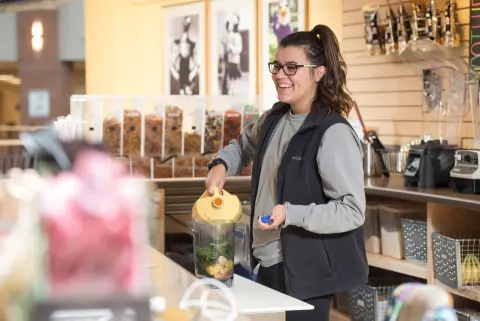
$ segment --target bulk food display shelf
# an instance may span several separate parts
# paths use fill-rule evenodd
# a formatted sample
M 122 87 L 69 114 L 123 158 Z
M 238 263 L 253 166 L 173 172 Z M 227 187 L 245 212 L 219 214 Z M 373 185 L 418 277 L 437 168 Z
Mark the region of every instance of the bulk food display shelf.
M 168 96 L 162 97 L 118 95 L 73 95 L 71 99 L 70 114 L 76 125 L 76 136 L 93 143 L 103 143 L 112 157 L 120 159 L 130 167 L 133 174 L 155 179 L 168 178 L 183 178 L 206 177 L 208 162 L 218 150 L 240 135 L 242 128 L 255 122 L 260 116 L 259 97 L 248 97 L 220 96 L 216 97 L 186 96 Z M 243 173 L 249 175 L 249 167 Z

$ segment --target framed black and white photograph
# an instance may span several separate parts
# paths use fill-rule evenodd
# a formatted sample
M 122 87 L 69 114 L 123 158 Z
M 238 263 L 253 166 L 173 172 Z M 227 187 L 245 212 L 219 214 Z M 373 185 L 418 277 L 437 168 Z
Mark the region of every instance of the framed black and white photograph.
M 281 40 L 291 33 L 306 30 L 307 26 L 306 11 L 306 0 L 261 0 L 262 10 L 261 28 L 262 42 L 260 64 L 259 68 L 262 68 L 262 91 L 263 109 L 269 109 L 277 100 L 277 95 L 268 67 L 268 63 L 274 60 L 275 53 Z
M 170 95 L 205 95 L 205 6 L 204 2 L 200 2 L 184 5 L 167 7 L 164 12 L 165 22 L 165 62 L 164 66 L 165 80 L 165 94 Z
M 210 15 L 210 86 L 212 95 L 255 95 L 257 82 L 256 75 L 256 59 L 255 0 L 232 1 L 230 0 L 211 0 Z

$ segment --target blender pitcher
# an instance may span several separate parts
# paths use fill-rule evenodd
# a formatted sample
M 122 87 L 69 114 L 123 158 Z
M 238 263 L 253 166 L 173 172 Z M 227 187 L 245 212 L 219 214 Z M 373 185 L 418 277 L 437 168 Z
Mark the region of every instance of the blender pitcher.
M 198 278 L 212 278 L 218 280 L 230 288 L 233 284 L 235 247 L 235 224 L 240 218 L 242 214 L 242 210 L 240 201 L 237 196 L 232 195 L 223 189 L 222 195 L 216 187 L 212 197 L 206 192 L 198 199 L 192 209 L 195 265 L 195 273 Z

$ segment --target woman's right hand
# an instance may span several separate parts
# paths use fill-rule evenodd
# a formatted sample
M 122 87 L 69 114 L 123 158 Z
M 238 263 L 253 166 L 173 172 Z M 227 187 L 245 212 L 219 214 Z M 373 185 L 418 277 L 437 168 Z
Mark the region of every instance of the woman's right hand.
M 220 164 L 215 166 L 209 171 L 205 185 L 209 194 L 212 195 L 214 194 L 214 190 L 217 186 L 220 192 L 221 192 L 225 183 L 227 174 L 226 173 L 226 169 L 224 165 Z

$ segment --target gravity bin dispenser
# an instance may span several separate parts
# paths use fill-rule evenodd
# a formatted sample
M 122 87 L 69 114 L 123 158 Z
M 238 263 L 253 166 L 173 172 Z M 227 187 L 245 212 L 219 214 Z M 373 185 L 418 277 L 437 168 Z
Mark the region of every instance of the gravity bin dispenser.
M 457 150 L 463 147 L 467 142 L 462 138 L 471 136 L 469 129 L 463 122 L 469 119 L 469 112 L 478 109 L 478 76 L 462 58 L 463 48 L 445 48 L 430 39 L 410 40 L 404 49 L 400 52 L 400 56 L 408 65 L 414 74 L 421 78 L 422 88 L 422 126 L 420 143 L 410 147 L 404 177 L 406 186 L 417 186 L 426 188 L 445 187 L 449 185 L 450 177 L 450 172 L 454 165 L 454 156 Z

